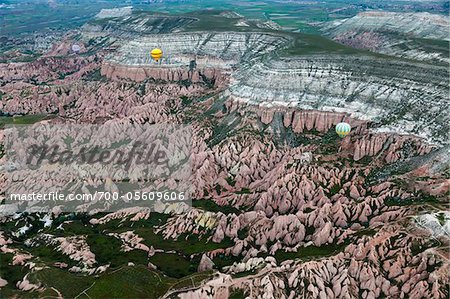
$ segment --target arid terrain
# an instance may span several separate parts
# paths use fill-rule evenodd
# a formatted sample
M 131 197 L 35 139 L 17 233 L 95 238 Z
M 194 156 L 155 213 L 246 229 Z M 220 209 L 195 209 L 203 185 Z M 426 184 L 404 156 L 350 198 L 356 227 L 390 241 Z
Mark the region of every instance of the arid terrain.
M 317 25 L 323 36 L 283 30 L 273 22 L 246 18 L 235 12 L 214 10 L 170 15 L 127 9 L 104 10 L 81 26 L 56 36 L 47 50 L 26 62 L 27 52 L 9 50 L 1 53 L 4 60 L 0 65 L 0 108 L 3 124 L 101 124 L 113 127 L 119 123 L 148 124 L 188 124 L 193 127 L 191 162 L 192 207 L 182 204 L 159 204 L 154 207 L 129 207 L 116 212 L 84 213 L 18 213 L 10 203 L 0 204 L 0 290 L 2 298 L 411 298 L 449 298 L 450 264 L 449 260 L 450 214 L 448 210 L 450 183 L 448 53 L 426 41 L 448 45 L 449 17 L 431 13 L 367 12 Z M 18 183 L 47 187 L 56 184 L 54 179 L 34 170 L 27 180 Z M 17 178 L 8 174 L 7 166 L 2 166 L 0 185 L 3 194 L 9 184 L 17 184 Z M 351 124 L 352 132 L 344 139 L 336 135 L 335 126 L 342 121 Z M 154 47 L 162 48 L 165 56 L 157 63 L 148 52 Z M 84 181 L 85 189 L 100 182 Z M 80 45 L 80 52 L 71 51 L 72 44 Z M 2 145 L 2 165 L 8 160 Z M 106 179 L 100 184 L 117 184 Z M 0 139 L 4 143 L 5 126 Z

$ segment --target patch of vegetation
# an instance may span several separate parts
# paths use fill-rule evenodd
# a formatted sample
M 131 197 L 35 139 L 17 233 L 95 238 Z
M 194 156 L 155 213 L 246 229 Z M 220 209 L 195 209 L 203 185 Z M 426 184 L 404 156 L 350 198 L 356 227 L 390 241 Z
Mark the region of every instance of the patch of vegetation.
M 134 222 L 134 226 L 143 227 L 153 227 L 160 226 L 166 223 L 170 216 L 169 214 L 155 212 L 151 212 L 149 218 L 147 219 L 142 219 L 136 222 Z
M 437 218 L 441 226 L 444 226 L 446 222 L 446 214 L 444 212 L 440 212 L 436 214 L 436 218 Z
M 207 271 L 205 271 L 200 273 L 196 273 L 182 278 L 177 282 L 171 286 L 170 290 L 180 290 L 185 288 L 196 287 L 202 286 L 201 285 L 201 283 L 206 280 L 212 278 L 214 272 L 211 270 Z
M 9 285 L 14 285 L 24 277 L 28 271 L 27 267 L 18 266 L 18 265 L 13 266 L 12 264 L 13 254 L 9 253 L 5 253 L 1 252 L 0 255 L 0 277 L 7 280 Z
M 206 237 L 202 237 L 205 239 L 199 239 L 198 236 L 191 234 L 187 235 L 187 234 L 180 235 L 177 240 L 169 239 L 164 239 L 163 236 L 154 232 L 153 229 L 147 228 L 138 228 L 134 232 L 144 239 L 143 243 L 148 246 L 153 246 L 154 248 L 161 249 L 168 251 L 176 251 L 185 255 L 190 255 L 207 251 L 209 251 L 221 248 L 227 248 L 233 246 L 233 242 L 229 239 L 225 238 L 221 243 L 215 243 L 211 241 L 207 242 Z
M 373 158 L 369 156 L 366 156 L 362 157 L 359 161 L 358 159 L 357 163 L 365 165 L 369 165 L 372 162 Z
M 52 287 L 56 289 L 66 298 L 73 298 L 89 287 L 92 283 L 92 278 L 87 276 L 74 274 L 69 272 L 65 270 L 54 268 L 48 268 L 40 271 L 34 272 L 29 276 L 30 282 L 35 283 L 41 283 L 44 287 L 49 289 Z
M 377 232 L 377 231 L 373 229 L 368 228 L 366 229 L 362 229 L 358 231 L 354 234 L 352 235 L 355 236 L 359 237 L 366 236 L 374 236 Z
M 25 55 L 17 57 L 10 61 L 10 62 L 21 63 L 27 63 L 32 62 L 38 59 L 41 55 L 37 54 L 33 54 L 31 55 Z
M 281 136 L 281 140 L 286 142 L 290 147 L 297 147 L 303 145 L 308 145 L 313 143 L 313 140 L 304 134 L 298 133 L 293 132 L 292 128 L 290 127 L 285 129 L 285 133 L 284 136 Z
M 338 184 L 333 185 L 330 189 L 329 194 L 329 196 L 332 196 L 338 193 L 340 192 L 338 191 L 340 191 L 342 187 Z
M 306 207 L 304 210 L 304 213 L 310 213 L 314 211 L 316 209 L 314 209 L 310 207 Z
M 62 253 L 58 251 L 53 246 L 47 245 L 42 245 L 44 244 L 33 247 L 26 247 L 27 251 L 29 251 L 34 257 L 38 257 L 41 261 L 47 264 L 52 264 L 56 262 L 62 262 L 67 264 L 70 266 L 78 264 L 78 262 L 76 262 L 70 259 L 69 256 Z
M 63 230 L 55 230 L 53 233 L 57 236 L 69 236 L 84 235 L 95 234 L 97 230 L 94 230 L 92 226 L 88 225 L 85 224 L 80 221 L 70 221 L 72 222 L 67 222 L 62 225 Z
M 345 248 L 346 244 L 342 243 L 343 244 L 330 244 L 319 246 L 314 246 L 302 247 L 298 249 L 298 252 L 287 252 L 280 250 L 277 251 L 274 256 L 278 263 L 287 260 L 293 260 L 297 259 L 308 260 L 322 257 L 326 257 L 337 253 L 341 251 Z
M 423 194 L 416 196 L 404 199 L 403 199 L 399 197 L 389 197 L 384 200 L 384 204 L 388 206 L 406 206 L 413 205 L 434 204 L 439 204 L 440 202 L 437 197 L 429 195 Z
M 147 263 L 147 253 L 142 250 L 133 250 L 126 252 L 121 251 L 122 241 L 112 236 L 98 235 L 89 235 L 86 240 L 91 250 L 95 255 L 96 260 L 98 265 L 102 265 L 109 264 L 111 268 L 115 268 L 121 266 L 127 265 L 129 261 L 135 264 L 146 265 Z
M 308 235 L 312 235 L 314 234 L 316 230 L 314 226 L 306 226 L 305 229 L 305 234 Z
M 231 266 L 234 262 L 240 262 L 242 261 L 242 257 L 236 257 L 232 255 L 228 255 L 220 254 L 213 258 L 214 265 L 215 264 L 218 269 L 222 269 L 227 266 Z
M 257 270 L 255 269 L 251 270 L 249 270 L 237 273 L 232 275 L 234 277 L 232 278 L 237 278 L 244 277 L 255 274 L 256 272 L 257 274 Z
M 228 31 L 231 29 L 235 31 L 249 31 L 257 29 L 257 27 L 250 28 L 246 27 L 242 28 L 242 27 L 235 26 L 236 20 L 234 19 L 225 17 L 221 15 L 222 10 L 207 10 L 203 11 L 199 11 L 194 13 L 188 13 L 187 16 L 195 17 L 199 20 L 190 24 L 186 27 L 186 31 L 202 31 L 206 30 L 209 31 L 212 27 L 216 31 Z
M 234 130 L 237 124 L 238 123 L 235 123 L 230 125 L 220 124 L 213 126 L 212 130 L 212 134 L 210 138 L 207 142 L 207 144 L 211 147 L 218 144 L 222 141 L 231 136 L 232 131 Z
M 237 194 L 251 194 L 251 193 L 250 189 L 246 188 L 243 188 L 239 191 L 234 192 Z
M 185 96 L 181 96 L 182 104 L 184 106 L 188 106 L 193 102 L 193 98 L 192 98 Z
M 341 139 L 337 134 L 335 130 L 335 127 L 333 126 L 324 134 L 321 140 L 321 144 L 334 145 L 339 144 L 339 143 Z
M 434 239 L 431 239 L 426 242 L 422 244 L 417 241 L 413 241 L 413 242 L 411 245 L 411 252 L 412 256 L 415 256 L 421 253 L 430 248 L 436 247 L 440 245 L 439 241 L 438 241 Z
M 6 125 L 17 125 L 32 124 L 45 120 L 53 118 L 55 116 L 49 115 L 24 115 L 22 116 L 0 116 L 0 128 L 5 126 Z
M 290 128 L 285 129 L 285 133 L 284 140 L 287 140 L 288 145 L 292 147 L 297 147 L 301 145 L 308 145 L 312 144 L 321 145 L 318 149 L 318 153 L 324 154 L 328 155 L 337 153 L 340 145 L 340 137 L 336 133 L 334 127 L 331 127 L 326 133 L 322 133 L 314 129 L 300 133 L 296 133 Z
M 249 231 L 247 227 L 245 228 L 244 228 L 238 231 L 238 238 L 242 240 L 244 240 L 248 235 L 248 233 Z
M 187 259 L 175 253 L 164 253 L 158 252 L 149 258 L 149 261 L 158 267 L 158 269 L 168 276 L 176 278 L 181 278 L 196 272 L 197 271 L 198 263 L 193 263 Z
M 246 296 L 244 291 L 240 289 L 236 290 L 234 290 L 230 292 L 229 299 L 244 299 L 248 296 Z
M 39 298 L 39 296 L 41 296 L 46 295 L 36 291 L 26 292 L 24 292 L 16 288 L 13 285 L 9 284 L 0 289 L 0 298 L 13 298 L 28 299 L 32 299 Z M 57 296 L 58 295 L 53 292 L 53 296 Z
M 83 80 L 90 81 L 97 81 L 106 82 L 107 80 L 107 78 L 101 75 L 101 73 L 100 69 L 96 69 L 83 76 Z
M 290 35 L 294 40 L 292 46 L 282 51 L 282 56 L 295 56 L 311 54 L 323 54 L 327 53 L 346 54 L 360 54 L 367 51 L 358 50 L 344 45 L 331 40 L 316 34 L 296 33 L 291 33 Z
M 159 213 L 155 212 L 151 212 L 149 219 L 141 219 L 137 221 L 131 221 L 127 219 L 115 219 L 111 220 L 106 223 L 100 224 L 94 228 L 98 231 L 102 231 L 115 232 L 119 233 L 130 230 L 130 228 L 154 228 L 162 225 L 166 223 L 168 218 L 170 218 L 170 214 Z M 99 218 L 103 215 L 99 215 L 97 217 Z
M 447 40 L 434 39 L 416 38 L 410 38 L 402 44 L 399 44 L 399 47 L 402 47 L 406 51 L 411 49 L 416 50 L 418 46 L 424 51 L 428 53 L 438 53 L 444 57 L 449 57 L 450 42 Z M 440 63 L 437 60 L 436 63 Z
M 226 178 L 227 183 L 231 186 L 235 186 L 236 181 L 235 180 L 233 177 L 230 176 Z
M 220 195 L 222 192 L 222 187 L 218 184 L 216 184 L 215 189 L 217 194 Z
M 192 206 L 203 210 L 218 213 L 216 212 L 221 212 L 225 214 L 233 214 L 233 213 L 237 215 L 241 214 L 240 210 L 234 207 L 230 206 L 221 206 L 216 203 L 212 200 L 208 199 L 202 199 L 198 200 L 193 200 L 192 202 Z

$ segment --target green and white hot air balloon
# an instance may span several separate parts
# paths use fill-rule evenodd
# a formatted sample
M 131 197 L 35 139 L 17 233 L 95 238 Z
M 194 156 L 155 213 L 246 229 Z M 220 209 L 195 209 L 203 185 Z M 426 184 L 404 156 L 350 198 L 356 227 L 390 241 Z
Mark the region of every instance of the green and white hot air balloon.
M 347 123 L 343 122 L 336 124 L 336 133 L 342 138 L 346 137 L 350 132 L 351 130 L 351 126 Z

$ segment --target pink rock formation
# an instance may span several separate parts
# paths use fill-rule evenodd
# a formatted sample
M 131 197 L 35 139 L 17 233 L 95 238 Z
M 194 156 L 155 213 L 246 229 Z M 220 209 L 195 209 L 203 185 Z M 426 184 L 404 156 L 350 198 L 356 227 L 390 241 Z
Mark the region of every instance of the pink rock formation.
M 205 79 L 213 83 L 214 87 L 222 87 L 226 85 L 228 81 L 228 76 L 220 70 L 212 68 L 198 69 L 191 71 L 187 68 L 151 67 L 139 67 L 120 65 L 104 62 L 101 67 L 101 74 L 112 80 L 130 80 L 136 82 L 141 82 L 149 79 L 160 80 L 167 82 L 174 82 L 189 81 L 193 83 L 204 83 Z
M 204 272 L 202 271 L 212 270 L 214 266 L 215 266 L 213 262 L 207 255 L 203 254 L 198 267 L 198 272 Z

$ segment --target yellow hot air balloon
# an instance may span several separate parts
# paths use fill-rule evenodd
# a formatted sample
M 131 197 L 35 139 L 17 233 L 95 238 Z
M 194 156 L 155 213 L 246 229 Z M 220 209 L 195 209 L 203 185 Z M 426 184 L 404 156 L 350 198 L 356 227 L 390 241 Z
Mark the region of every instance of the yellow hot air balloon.
M 156 48 L 151 51 L 151 56 L 157 63 L 162 56 L 163 54 L 163 52 L 161 49 L 157 48 Z

